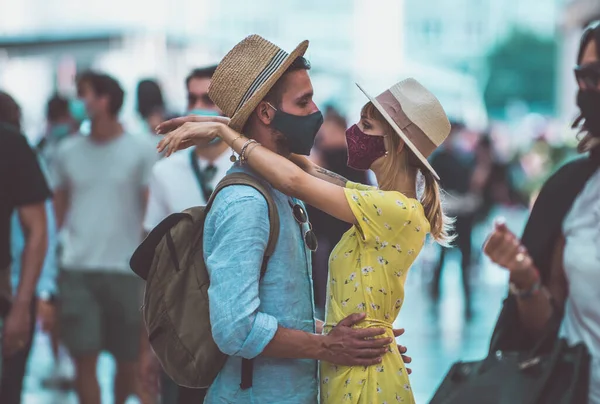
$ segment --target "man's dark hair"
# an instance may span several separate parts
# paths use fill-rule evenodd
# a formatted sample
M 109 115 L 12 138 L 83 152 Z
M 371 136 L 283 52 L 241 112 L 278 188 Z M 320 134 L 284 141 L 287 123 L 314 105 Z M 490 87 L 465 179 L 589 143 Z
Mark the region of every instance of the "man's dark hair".
M 69 104 L 69 100 L 65 97 L 55 94 L 49 100 L 47 104 L 46 113 L 46 117 L 49 122 L 55 122 L 70 115 Z
M 282 76 L 273 86 L 266 95 L 264 99 L 272 104 L 276 107 L 279 107 L 282 101 L 283 93 L 283 81 L 282 79 L 284 75 L 290 72 L 301 70 L 310 70 L 311 66 L 307 59 L 301 56 L 298 56 L 287 69 Z
M 263 99 L 265 101 L 267 101 L 276 107 L 280 107 L 282 99 L 283 93 L 283 76 L 287 73 L 299 70 L 310 70 L 311 67 L 309 62 L 303 57 L 299 55 L 286 70 L 284 73 L 271 88 Z M 247 133 L 247 127 L 250 121 L 249 119 L 244 125 L 241 133 Z
M 82 89 L 82 85 L 86 84 L 90 86 L 97 96 L 108 96 L 109 100 L 109 112 L 114 116 L 118 115 L 119 112 L 122 107 L 124 98 L 124 91 L 116 80 L 109 75 L 92 71 L 87 71 L 77 76 L 77 87 L 79 95 L 81 95 Z
M 194 69 L 187 77 L 186 80 L 186 86 L 189 86 L 190 81 L 193 79 L 211 79 L 217 67 L 217 65 L 212 65 L 206 67 Z
M 137 110 L 144 119 L 157 110 L 164 110 L 164 101 L 160 85 L 155 80 L 147 79 L 139 82 L 137 88 Z
M 13 126 L 19 130 L 21 129 L 21 110 L 19 106 L 15 100 L 7 93 L 0 91 L 0 123 L 4 123 Z

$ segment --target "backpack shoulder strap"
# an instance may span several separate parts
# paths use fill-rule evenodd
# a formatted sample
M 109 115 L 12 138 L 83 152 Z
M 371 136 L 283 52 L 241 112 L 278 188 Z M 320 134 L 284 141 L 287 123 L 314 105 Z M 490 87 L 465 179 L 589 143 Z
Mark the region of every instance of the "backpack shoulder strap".
M 266 249 L 264 255 L 260 274 L 261 278 L 264 276 L 269 259 L 273 255 L 279 235 L 280 225 L 277 206 L 270 192 L 265 184 L 260 180 L 248 174 L 242 173 L 234 173 L 228 175 L 221 180 L 212 194 L 207 203 L 206 210 L 210 209 L 218 192 L 224 188 L 233 185 L 243 185 L 250 186 L 260 192 L 267 202 L 270 227 L 269 237 Z
M 280 224 L 277 206 L 271 194 L 264 183 L 260 180 L 245 173 L 233 173 L 223 178 L 218 184 L 207 203 L 206 210 L 209 210 L 215 198 L 219 191 L 228 186 L 235 185 L 244 185 L 252 187 L 261 193 L 267 202 L 270 227 L 269 238 L 262 262 L 260 277 L 262 279 L 266 272 L 268 262 L 275 249 L 279 235 L 279 228 Z M 243 357 L 241 365 L 241 381 L 240 386 L 242 390 L 246 390 L 252 387 L 253 375 L 253 360 L 244 358 Z

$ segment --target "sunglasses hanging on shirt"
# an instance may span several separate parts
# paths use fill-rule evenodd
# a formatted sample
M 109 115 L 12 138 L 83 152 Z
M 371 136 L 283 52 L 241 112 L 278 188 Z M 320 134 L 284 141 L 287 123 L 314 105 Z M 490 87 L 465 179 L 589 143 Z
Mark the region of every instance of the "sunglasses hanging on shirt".
M 301 226 L 301 227 L 305 224 L 307 224 L 309 228 L 304 234 L 304 242 L 307 248 L 313 252 L 317 251 L 318 245 L 318 241 L 316 235 L 312 228 L 312 224 L 308 220 L 308 216 L 303 206 L 297 203 L 293 203 L 289 201 L 290 206 L 292 209 L 293 215 L 295 219 Z

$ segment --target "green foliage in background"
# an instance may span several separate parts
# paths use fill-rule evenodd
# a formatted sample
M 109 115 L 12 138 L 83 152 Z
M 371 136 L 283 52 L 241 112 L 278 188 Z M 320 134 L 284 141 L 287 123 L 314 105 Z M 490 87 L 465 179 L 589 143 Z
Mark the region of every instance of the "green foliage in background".
M 517 100 L 523 101 L 529 105 L 531 111 L 549 114 L 554 113 L 556 92 L 558 43 L 555 38 L 544 38 L 519 28 L 515 28 L 508 36 L 494 47 L 487 57 L 487 69 L 490 76 L 484 91 L 484 96 L 488 112 L 492 116 L 503 115 L 506 106 L 509 102 Z

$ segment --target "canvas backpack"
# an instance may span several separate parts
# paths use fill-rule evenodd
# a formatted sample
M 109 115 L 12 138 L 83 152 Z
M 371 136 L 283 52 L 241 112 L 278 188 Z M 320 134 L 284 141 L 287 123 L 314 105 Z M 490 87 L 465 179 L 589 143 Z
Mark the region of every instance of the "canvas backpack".
M 191 388 L 208 388 L 224 366 L 227 356 L 219 350 L 212 336 L 210 323 L 208 294 L 209 278 L 203 255 L 203 233 L 206 216 L 218 192 L 227 186 L 236 185 L 251 186 L 262 194 L 268 205 L 270 233 L 261 268 L 261 280 L 265 272 L 268 261 L 274 251 L 279 233 L 279 218 L 276 204 L 264 183 L 248 174 L 236 173 L 225 177 L 218 185 L 205 206 L 195 207 L 170 215 L 151 231 L 132 256 L 130 263 L 132 270 L 146 282 L 142 312 L 150 343 L 164 370 L 178 385 Z M 252 384 L 252 360 L 243 359 L 241 373 L 242 388 L 249 388 Z

